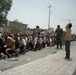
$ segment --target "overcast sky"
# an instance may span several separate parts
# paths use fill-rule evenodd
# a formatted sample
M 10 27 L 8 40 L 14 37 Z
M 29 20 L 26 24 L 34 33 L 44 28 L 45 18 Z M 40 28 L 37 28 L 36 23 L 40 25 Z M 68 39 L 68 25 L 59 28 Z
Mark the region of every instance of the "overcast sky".
M 70 21 L 70 23 L 71 21 L 73 25 L 72 29 L 72 33 L 76 33 L 76 0 L 13 0 L 13 4 L 10 11 L 9 12 L 7 17 L 9 21 L 10 20 L 12 21 L 16 19 L 17 19 L 21 22 L 29 25 L 28 26 L 28 27 L 33 28 L 34 28 L 38 25 L 41 27 L 39 28 L 44 28 L 44 29 L 46 28 L 47 30 L 48 26 L 48 19 L 49 9 L 48 7 L 50 3 L 52 7 L 51 6 L 51 11 L 52 13 L 50 15 L 50 27 L 57 29 L 56 28 L 58 24 L 59 24 L 64 31 L 65 29 L 66 24 Z

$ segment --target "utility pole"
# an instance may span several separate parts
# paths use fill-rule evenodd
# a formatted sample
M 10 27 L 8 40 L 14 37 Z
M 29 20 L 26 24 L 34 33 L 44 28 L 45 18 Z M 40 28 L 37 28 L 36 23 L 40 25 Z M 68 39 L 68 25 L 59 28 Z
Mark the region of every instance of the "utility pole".
M 52 13 L 51 8 L 52 7 L 49 3 L 48 9 L 49 7 L 49 12 L 48 23 L 48 29 L 50 29 L 50 14 Z

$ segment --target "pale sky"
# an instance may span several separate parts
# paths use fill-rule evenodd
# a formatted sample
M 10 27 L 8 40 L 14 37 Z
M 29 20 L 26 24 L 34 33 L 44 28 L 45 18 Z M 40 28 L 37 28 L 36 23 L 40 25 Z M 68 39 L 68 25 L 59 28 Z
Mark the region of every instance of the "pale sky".
M 42 28 L 47 29 L 48 27 L 48 17 L 49 11 L 48 7 L 50 3 L 52 5 L 51 10 L 52 13 L 50 15 L 50 27 L 57 29 L 56 28 L 58 24 L 59 24 L 64 31 L 65 29 L 66 24 L 69 22 L 70 19 L 70 21 L 73 25 L 72 29 L 72 33 L 75 33 L 76 35 L 76 0 L 13 0 L 13 4 L 10 11 L 9 12 L 7 17 L 9 21 L 10 20 L 12 21 L 16 19 L 17 19 L 21 22 L 29 25 L 28 26 L 28 27 L 33 28 L 35 28 L 37 25 L 41 27 L 39 28 Z

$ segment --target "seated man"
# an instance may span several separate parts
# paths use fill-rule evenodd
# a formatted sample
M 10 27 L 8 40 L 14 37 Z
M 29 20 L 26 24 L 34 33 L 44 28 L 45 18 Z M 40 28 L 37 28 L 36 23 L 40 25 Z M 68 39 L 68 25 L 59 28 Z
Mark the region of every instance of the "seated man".
M 17 57 L 20 51 L 20 43 L 18 38 L 18 34 L 14 34 L 15 46 L 15 48 L 17 55 L 16 55 Z
M 1 32 L 0 34 L 0 59 L 2 57 L 1 53 L 3 53 L 3 48 L 4 46 L 2 37 L 1 36 Z
M 5 52 L 6 53 L 8 57 L 13 57 L 13 53 L 17 53 L 15 51 L 15 41 L 11 36 L 10 38 L 8 33 L 4 33 L 4 44 L 6 45 Z
M 23 38 L 23 34 L 20 34 L 20 52 L 19 53 L 21 54 L 25 53 L 26 42 Z

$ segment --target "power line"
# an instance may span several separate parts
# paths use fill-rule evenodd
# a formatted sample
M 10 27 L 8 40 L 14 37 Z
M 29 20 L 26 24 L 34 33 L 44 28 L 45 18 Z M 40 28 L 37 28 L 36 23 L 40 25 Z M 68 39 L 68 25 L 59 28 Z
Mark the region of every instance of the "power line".
M 52 6 L 56 11 L 64 17 L 66 18 L 66 16 L 64 15 L 57 9 L 53 6 Z M 50 4 L 44 0 L 40 0 L 47 4 Z M 54 0 L 50 0 L 52 1 Z M 67 18 L 67 20 L 68 20 L 68 19 Z
M 62 15 L 64 16 L 62 13 L 52 6 L 54 9 Z M 44 0 L 40 0 L 46 4 L 50 4 Z M 29 6 L 36 9 L 38 8 L 31 6 L 33 5 L 26 4 Z M 23 0 L 20 1 L 20 0 L 19 1 L 25 4 L 25 1 Z M 41 9 L 40 11 L 42 11 Z M 68 20 L 68 19 L 67 18 L 67 20 Z
M 63 16 L 66 18 L 67 18 L 65 15 L 53 6 L 53 8 Z M 50 1 L 54 2 L 55 4 L 57 3 L 53 0 Z M 68 18 L 69 18 L 69 17 L 68 16 Z
M 34 5 L 27 3 L 29 4 L 26 3 L 29 7 L 30 5 L 30 7 L 43 12 L 45 13 L 46 12 L 42 9 L 41 11 L 41 9 L 36 7 L 37 6 L 32 6 Z M 22 3 L 25 4 L 25 2 L 24 0 L 18 0 Z M 34 3 L 34 2 L 33 1 L 33 3 Z
M 49 3 L 43 0 L 40 1 L 42 1 L 46 4 L 50 4 Z

